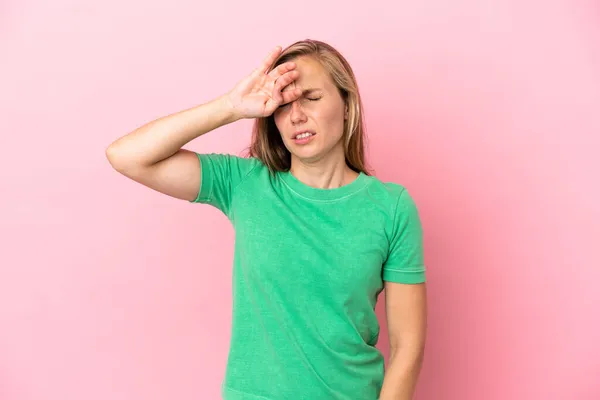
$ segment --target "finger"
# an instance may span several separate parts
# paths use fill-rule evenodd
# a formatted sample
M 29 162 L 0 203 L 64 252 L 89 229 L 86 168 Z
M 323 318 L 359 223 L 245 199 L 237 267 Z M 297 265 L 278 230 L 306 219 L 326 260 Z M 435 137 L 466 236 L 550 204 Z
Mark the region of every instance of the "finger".
M 280 46 L 276 46 L 271 52 L 264 60 L 260 67 L 256 68 L 256 72 L 261 74 L 265 74 L 281 52 L 281 48 Z
M 294 70 L 286 72 L 277 78 L 275 83 L 274 90 L 280 91 L 294 81 L 299 76 L 299 72 L 295 70 Z
M 298 71 L 290 71 L 281 76 L 277 79 L 273 88 L 273 92 L 271 97 L 279 103 L 283 102 L 282 90 L 296 79 L 298 75 Z
M 282 96 L 282 100 L 279 104 L 286 104 L 293 101 L 297 100 L 301 96 L 302 92 L 303 91 L 299 88 L 289 90 L 285 90 L 281 92 Z
M 278 66 L 268 73 L 268 76 L 276 80 L 281 76 L 287 72 L 292 70 L 296 68 L 296 64 L 294 62 L 290 61 L 285 63 Z

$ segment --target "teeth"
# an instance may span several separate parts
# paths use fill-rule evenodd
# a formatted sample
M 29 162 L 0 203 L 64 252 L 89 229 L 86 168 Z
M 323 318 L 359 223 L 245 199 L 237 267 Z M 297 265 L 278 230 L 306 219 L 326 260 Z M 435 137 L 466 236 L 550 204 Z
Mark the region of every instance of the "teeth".
M 296 136 L 296 139 L 301 139 L 312 136 L 312 133 L 306 132 L 301 134 L 300 134 Z

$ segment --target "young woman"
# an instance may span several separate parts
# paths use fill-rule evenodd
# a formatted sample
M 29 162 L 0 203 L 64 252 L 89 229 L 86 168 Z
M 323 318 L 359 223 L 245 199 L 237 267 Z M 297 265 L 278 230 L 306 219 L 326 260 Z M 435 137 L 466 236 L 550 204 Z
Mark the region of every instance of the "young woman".
M 227 400 L 377 400 L 411 400 L 423 358 L 426 329 L 426 298 L 421 226 L 416 206 L 404 186 L 372 177 L 365 168 L 363 114 L 357 83 L 349 63 L 331 46 L 320 41 L 306 40 L 295 43 L 282 51 L 278 46 L 260 66 L 228 92 L 211 102 L 152 121 L 115 141 L 107 148 L 107 156 L 113 168 L 131 179 L 167 195 L 197 203 L 210 204 L 226 214 L 236 232 L 233 274 L 233 316 L 230 348 L 221 397 Z M 196 153 L 181 148 L 190 141 L 221 126 L 243 118 L 254 118 L 255 122 L 248 158 L 216 153 Z M 383 356 L 375 346 L 379 336 L 379 325 L 374 309 L 379 294 L 386 289 L 386 309 L 390 346 L 390 361 L 385 369 Z

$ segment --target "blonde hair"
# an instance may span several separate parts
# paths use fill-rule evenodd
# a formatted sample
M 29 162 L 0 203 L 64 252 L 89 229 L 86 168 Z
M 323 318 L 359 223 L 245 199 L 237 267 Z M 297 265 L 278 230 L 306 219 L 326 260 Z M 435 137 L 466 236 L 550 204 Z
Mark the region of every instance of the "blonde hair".
M 321 41 L 306 39 L 295 43 L 285 48 L 269 69 L 269 71 L 282 64 L 302 56 L 310 56 L 320 63 L 328 73 L 348 107 L 348 116 L 344 123 L 344 131 L 342 137 L 346 162 L 352 170 L 370 175 L 365 165 L 365 149 L 366 145 L 365 124 L 363 114 L 363 108 L 355 76 L 347 60 L 332 46 Z M 278 129 L 275 124 L 274 117 L 271 115 L 267 117 L 256 118 L 253 126 L 251 144 L 247 149 L 249 157 L 254 157 L 262 161 L 273 174 L 277 171 L 288 171 L 291 166 L 291 154 L 285 146 Z

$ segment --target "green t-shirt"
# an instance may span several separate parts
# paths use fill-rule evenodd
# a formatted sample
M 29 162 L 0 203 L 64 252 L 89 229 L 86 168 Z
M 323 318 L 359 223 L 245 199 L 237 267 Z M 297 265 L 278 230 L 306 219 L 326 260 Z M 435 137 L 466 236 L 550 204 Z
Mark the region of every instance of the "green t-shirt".
M 411 284 L 425 282 L 421 224 L 414 202 L 403 187 L 394 183 L 386 183 L 362 173 L 351 183 L 335 189 L 319 189 L 304 184 L 288 172 L 270 175 L 267 167 L 258 159 L 217 153 L 197 154 L 202 166 L 201 189 L 195 202 L 209 204 L 221 210 L 233 224 L 235 235 L 233 275 L 233 304 L 231 342 L 221 394 L 224 400 L 377 400 L 384 378 L 384 358 L 376 346 L 379 335 L 379 324 L 374 310 L 379 293 L 383 290 L 383 280 Z

